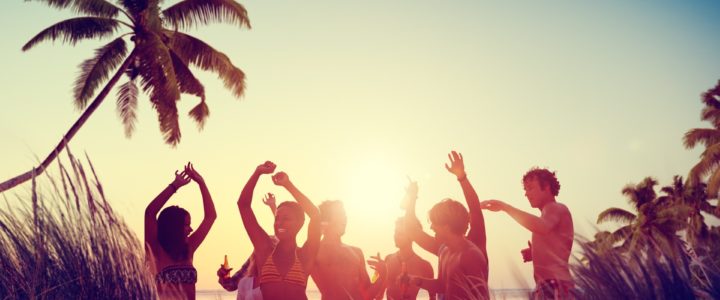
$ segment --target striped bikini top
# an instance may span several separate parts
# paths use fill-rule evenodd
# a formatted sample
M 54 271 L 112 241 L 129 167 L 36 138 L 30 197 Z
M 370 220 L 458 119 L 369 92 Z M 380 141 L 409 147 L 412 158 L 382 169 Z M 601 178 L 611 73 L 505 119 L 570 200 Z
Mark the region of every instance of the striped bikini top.
M 308 275 L 304 270 L 297 254 L 297 250 L 295 251 L 294 262 L 283 278 L 280 274 L 272 259 L 275 249 L 273 251 L 268 257 L 262 267 L 260 272 L 259 283 L 261 285 L 265 283 L 277 282 L 281 282 L 283 281 L 305 287 L 307 284 Z

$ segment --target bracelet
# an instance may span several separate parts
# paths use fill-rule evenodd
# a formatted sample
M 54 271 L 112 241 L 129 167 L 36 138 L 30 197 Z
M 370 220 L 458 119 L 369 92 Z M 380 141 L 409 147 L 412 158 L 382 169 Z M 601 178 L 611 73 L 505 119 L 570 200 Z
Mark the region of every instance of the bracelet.
M 173 189 L 173 193 L 174 193 L 178 190 L 177 189 L 172 183 L 167 186 L 170 187 Z
M 456 179 L 460 182 L 467 180 L 467 174 L 465 174 L 461 177 L 460 177 Z

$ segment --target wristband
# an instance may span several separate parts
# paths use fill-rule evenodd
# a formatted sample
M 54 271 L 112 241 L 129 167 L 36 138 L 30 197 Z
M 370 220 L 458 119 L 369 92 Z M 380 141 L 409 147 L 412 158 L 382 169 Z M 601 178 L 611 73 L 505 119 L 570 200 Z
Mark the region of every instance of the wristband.
M 173 193 L 174 193 L 178 190 L 177 189 L 172 183 L 167 186 L 173 189 Z
M 467 174 L 463 174 L 463 176 L 462 177 L 458 177 L 457 180 L 460 182 L 467 180 Z

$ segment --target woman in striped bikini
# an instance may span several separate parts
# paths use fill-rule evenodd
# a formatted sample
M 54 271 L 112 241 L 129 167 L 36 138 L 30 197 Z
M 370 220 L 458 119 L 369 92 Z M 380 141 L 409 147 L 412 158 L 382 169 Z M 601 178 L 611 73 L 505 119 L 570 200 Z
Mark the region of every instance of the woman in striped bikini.
M 152 265 L 155 269 L 157 289 L 160 299 L 195 299 L 195 284 L 197 280 L 197 272 L 193 266 L 193 255 L 208 234 L 216 218 L 216 213 L 213 202 L 208 189 L 202 177 L 189 162 L 181 173 L 176 171 L 174 181 L 167 186 L 147 207 L 145 213 L 145 238 L 147 258 L 153 261 Z M 201 192 L 204 210 L 204 218 L 194 233 L 190 225 L 190 216 L 187 211 L 177 206 L 166 207 L 157 217 L 159 211 L 177 190 L 192 180 L 197 183 Z
M 285 299 L 290 300 L 307 300 L 306 289 L 308 276 L 312 270 L 317 253 L 321 234 L 319 219 L 319 211 L 306 196 L 297 189 L 284 172 L 279 172 L 271 177 L 274 183 L 287 189 L 297 202 L 284 202 L 277 206 L 274 224 L 274 231 L 279 243 L 275 246 L 270 237 L 259 225 L 251 207 L 253 192 L 260 175 L 273 173 L 276 167 L 274 163 L 267 161 L 257 167 L 240 194 L 238 202 L 238 207 L 246 230 L 254 247 L 254 256 L 259 272 L 259 285 L 265 300 Z M 305 212 L 310 217 L 307 240 L 301 248 L 297 246 L 296 237 L 304 222 Z

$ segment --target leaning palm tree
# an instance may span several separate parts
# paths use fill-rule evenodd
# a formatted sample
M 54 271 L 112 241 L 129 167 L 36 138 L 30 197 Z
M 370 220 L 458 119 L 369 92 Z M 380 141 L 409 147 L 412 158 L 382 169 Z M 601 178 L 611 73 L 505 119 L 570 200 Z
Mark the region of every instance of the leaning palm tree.
M 682 242 L 676 232 L 685 228 L 684 218 L 688 213 L 686 208 L 681 205 L 671 205 L 658 200 L 655 188 L 658 182 L 651 177 L 647 177 L 640 183 L 636 185 L 629 184 L 621 191 L 627 198 L 635 213 L 619 208 L 608 208 L 598 215 L 597 224 L 609 221 L 615 221 L 624 225 L 607 236 L 603 236 L 603 241 L 613 243 L 622 242 L 618 249 L 622 252 L 647 251 L 648 255 L 654 256 L 659 252 L 667 254 L 678 254 L 679 246 Z
M 673 176 L 672 184 L 661 188 L 662 196 L 658 197 L 658 203 L 675 207 L 680 207 L 687 210 L 688 213 L 686 221 L 687 225 L 685 235 L 685 239 L 693 248 L 703 248 L 709 236 L 709 229 L 702 212 L 713 215 L 716 207 L 709 203 L 706 191 L 706 185 L 701 182 L 692 186 L 687 185 L 681 176 Z
M 0 184 L 0 192 L 4 191 L 26 181 L 45 170 L 107 96 L 123 75 L 128 79 L 120 86 L 117 93 L 117 109 L 125 128 L 125 135 L 131 136 L 134 126 L 138 98 L 141 91 L 148 95 L 153 108 L 157 113 L 160 130 L 164 137 L 165 142 L 173 146 L 180 142 L 181 135 L 176 104 L 182 93 L 197 96 L 201 101 L 189 113 L 201 130 L 209 113 L 203 85 L 193 74 L 189 66 L 216 73 L 235 97 L 242 97 L 245 87 L 245 75 L 240 69 L 233 65 L 228 57 L 201 40 L 178 30 L 216 22 L 225 22 L 242 27 L 250 28 L 247 12 L 243 6 L 233 0 L 184 0 L 165 9 L 160 8 L 160 0 L 115 0 L 115 4 L 109 0 L 36 0 L 61 9 L 71 9 L 83 15 L 59 22 L 41 31 L 22 47 L 23 52 L 29 50 L 42 42 L 59 40 L 74 45 L 84 39 L 102 39 L 115 37 L 112 41 L 95 50 L 94 56 L 80 64 L 80 73 L 74 84 L 74 102 L 79 109 L 86 109 L 49 155 L 35 168 Z M 130 40 L 133 44 L 129 52 L 126 40 Z M 127 32 L 118 35 L 122 28 Z M 99 93 L 94 93 L 103 85 Z
M 712 128 L 697 128 L 689 130 L 685 135 L 683 140 L 686 148 L 691 149 L 695 147 L 699 144 L 703 144 L 706 148 L 701 155 L 701 160 L 693 167 L 689 173 L 688 180 L 689 185 L 693 186 L 699 184 L 707 177 L 707 194 L 710 199 L 717 199 L 720 188 L 720 86 L 720 80 L 716 86 L 703 93 L 702 98 L 705 107 L 702 111 L 701 116 L 701 120 L 712 123 Z M 715 211 L 715 215 L 720 217 L 720 205 L 718 205 Z

